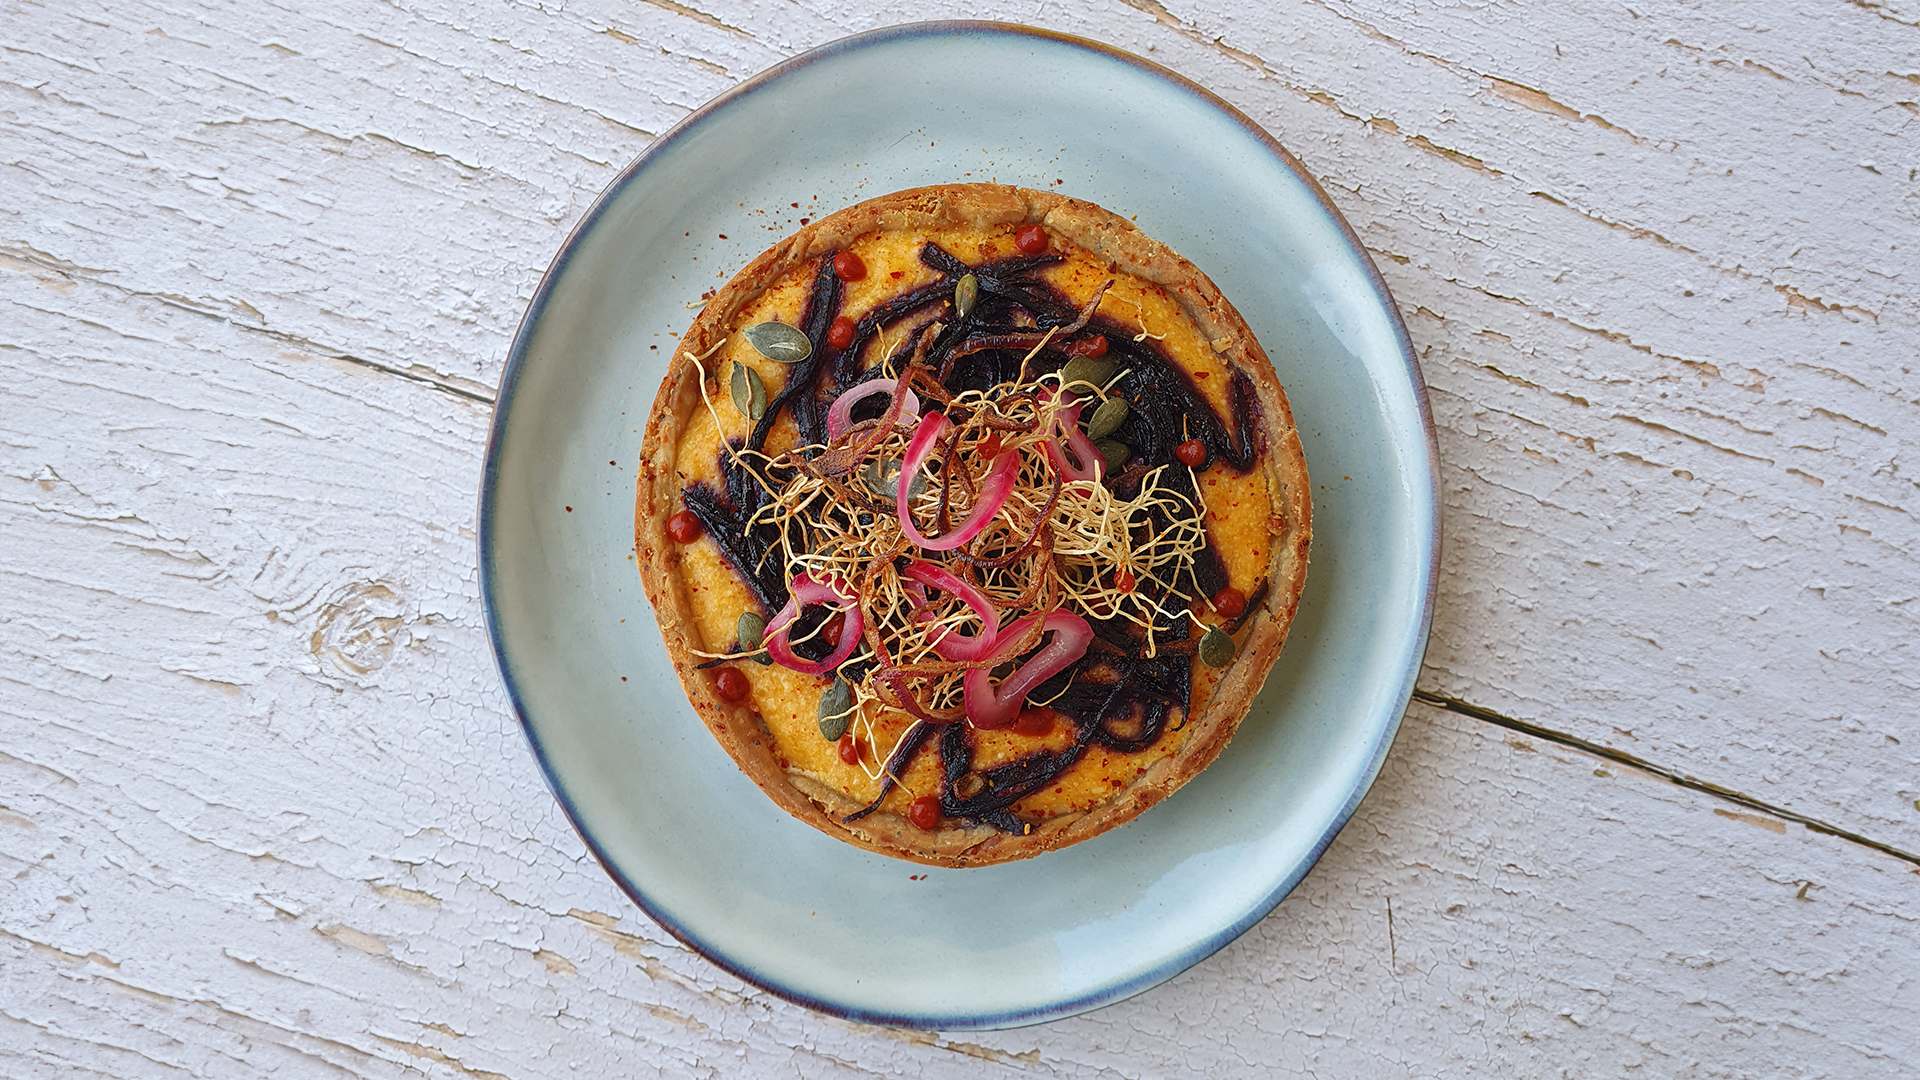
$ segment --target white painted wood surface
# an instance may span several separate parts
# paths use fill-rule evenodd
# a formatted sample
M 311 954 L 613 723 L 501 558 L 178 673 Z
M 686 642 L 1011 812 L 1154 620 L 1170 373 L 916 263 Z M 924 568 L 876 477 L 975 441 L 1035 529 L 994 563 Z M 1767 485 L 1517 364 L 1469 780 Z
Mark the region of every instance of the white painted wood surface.
M 1919 1071 L 1920 662 L 1920 9 L 1906 1 L 1547 5 L 1360 2 L 699 3 L 446 3 L 0 6 L 0 920 L 0 1073 L 9 1076 L 1240 1076 L 1900 1076 Z M 540 782 L 487 654 L 473 567 L 473 501 L 493 385 L 523 306 L 570 225 L 623 163 L 704 99 L 789 55 L 848 33 L 916 17 L 998 17 L 1089 35 L 1153 58 L 1215 90 L 1277 135 L 1319 176 L 1382 266 L 1422 356 L 1441 433 L 1448 543 L 1433 647 L 1415 705 L 1373 794 L 1303 886 L 1241 941 L 1164 987 L 1084 1018 L 989 1036 L 885 1031 L 828 1020 L 727 978 L 643 919 L 587 856 Z

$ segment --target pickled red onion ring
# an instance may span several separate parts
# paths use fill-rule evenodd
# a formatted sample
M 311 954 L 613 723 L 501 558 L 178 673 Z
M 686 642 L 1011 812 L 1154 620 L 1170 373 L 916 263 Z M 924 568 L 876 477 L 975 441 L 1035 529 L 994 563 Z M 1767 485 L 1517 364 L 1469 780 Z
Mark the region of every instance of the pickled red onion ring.
M 925 415 L 917 427 L 903 458 L 896 504 L 898 517 L 904 536 L 924 550 L 945 551 L 960 547 L 984 531 L 1010 495 L 1017 476 L 1018 452 L 1012 450 L 1004 451 L 995 457 L 987 476 L 982 482 L 976 502 L 966 519 L 946 534 L 936 539 L 926 538 L 914 524 L 910 510 L 912 479 L 916 475 L 938 441 L 953 425 L 945 414 L 936 412 Z
M 880 392 L 891 396 L 899 393 L 898 381 L 889 377 L 863 382 L 849 389 L 837 397 L 829 409 L 826 420 L 827 435 L 830 440 L 837 438 L 852 426 L 851 411 L 859 402 Z M 906 389 L 901 407 L 901 415 L 910 414 L 917 418 L 921 405 L 920 400 L 911 389 Z
M 1068 480 L 1079 481 L 1099 481 L 1105 466 L 1105 459 L 1084 432 L 1078 426 L 1069 426 L 1066 443 L 1082 464 L 1078 466 L 1072 465 L 1056 440 L 1050 439 L 1045 444 L 1049 459 L 1057 471 Z
M 1029 692 L 1083 656 L 1093 638 L 1091 627 L 1083 617 L 1063 609 L 1055 609 L 1041 620 L 1041 633 L 1052 632 L 1054 639 L 996 687 L 991 682 L 988 666 L 969 670 L 963 678 L 966 717 L 975 728 L 988 730 L 1008 727 L 1017 716 Z M 1031 614 L 1005 627 L 997 649 L 988 659 L 996 663 L 1012 659 L 1021 639 L 1040 616 Z
M 836 668 L 850 656 L 862 639 L 863 617 L 857 599 L 830 582 L 818 581 L 803 572 L 791 580 L 789 601 L 767 626 L 763 640 L 766 651 L 773 660 L 790 669 L 809 675 L 826 674 Z M 812 604 L 828 604 L 844 612 L 845 619 L 835 651 L 820 662 L 807 661 L 795 654 L 787 640 L 787 630 L 799 617 L 804 607 Z
M 1056 437 L 1047 438 L 1045 447 L 1050 461 L 1058 473 L 1069 480 L 1099 482 L 1106 461 L 1088 436 L 1078 426 L 1082 404 L 1075 404 L 1057 414 L 1057 425 L 1065 431 L 1068 446 L 1081 463 L 1077 466 L 1071 463 Z M 1038 398 L 1043 405 L 1050 400 L 1051 395 L 1044 391 Z
M 936 617 L 936 613 L 930 606 L 931 602 L 927 587 L 919 582 L 909 580 L 903 583 L 902 587 L 908 598 L 908 610 L 913 621 L 919 622 L 931 620 Z
M 999 628 L 999 612 L 980 590 L 943 567 L 924 561 L 917 561 L 904 569 L 903 574 L 914 581 L 958 597 L 981 619 L 984 629 L 977 635 L 964 635 L 947 627 L 933 643 L 934 649 L 945 659 L 953 661 L 975 661 L 984 659 L 995 649 Z

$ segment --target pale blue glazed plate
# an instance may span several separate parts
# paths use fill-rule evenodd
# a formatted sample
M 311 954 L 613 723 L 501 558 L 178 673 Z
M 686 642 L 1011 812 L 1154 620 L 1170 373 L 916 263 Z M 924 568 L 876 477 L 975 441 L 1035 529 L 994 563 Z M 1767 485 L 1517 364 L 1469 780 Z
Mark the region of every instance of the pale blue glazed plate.
M 501 385 L 481 496 L 480 555 L 489 628 L 507 689 L 556 795 L 605 868 L 656 923 L 730 972 L 782 996 L 851 1019 L 932 1029 L 1010 1027 L 1072 1015 L 1145 990 L 1208 956 L 1264 916 L 1301 879 L 1348 818 L 1378 771 L 1409 698 L 1428 634 L 1439 542 L 1432 423 L 1405 331 L 1374 267 L 1318 187 L 1269 135 L 1211 94 L 1150 62 L 1085 41 L 1003 24 L 933 22 L 854 36 L 795 58 L 711 102 L 651 145 L 605 192 L 561 249 L 520 326 Z M 1199 265 L 1236 304 L 1272 357 L 1300 424 L 1313 483 L 1315 540 L 1303 603 L 1282 656 L 1239 733 L 1212 767 L 1136 821 L 1083 844 L 1019 864 L 958 871 L 926 868 L 866 853 L 791 819 L 735 768 L 683 699 L 631 561 L 633 487 L 644 419 L 692 302 L 806 219 L 897 188 L 986 179 L 1066 192 L 1122 214 Z

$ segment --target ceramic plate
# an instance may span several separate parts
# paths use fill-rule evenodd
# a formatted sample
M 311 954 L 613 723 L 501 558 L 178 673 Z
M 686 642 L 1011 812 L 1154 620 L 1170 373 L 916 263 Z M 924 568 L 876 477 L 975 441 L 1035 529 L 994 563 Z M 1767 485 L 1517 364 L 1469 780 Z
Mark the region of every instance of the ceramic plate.
M 1072 1015 L 1142 991 L 1202 960 L 1261 918 L 1300 880 L 1351 814 L 1378 770 L 1409 697 L 1428 634 L 1438 544 L 1432 423 L 1404 329 L 1375 269 L 1318 187 L 1269 135 L 1216 97 L 1148 61 L 1086 41 L 1009 25 L 933 22 L 854 36 L 795 58 L 714 100 L 651 145 L 603 194 L 558 253 L 519 330 L 503 377 L 484 476 L 479 540 L 487 618 L 506 687 L 555 794 L 606 869 L 652 919 L 723 968 L 778 995 L 851 1019 L 931 1029 L 1008 1027 Z M 1021 184 L 1087 199 L 1128 217 L 1201 267 L 1235 303 L 1272 357 L 1300 423 L 1313 485 L 1315 538 L 1305 595 L 1289 641 L 1251 713 L 1216 764 L 1135 822 L 1073 847 L 1018 864 L 964 870 L 931 869 L 863 852 L 791 819 L 735 768 L 682 697 L 631 560 L 633 489 L 643 424 L 690 304 L 802 222 L 896 188 L 970 180 Z

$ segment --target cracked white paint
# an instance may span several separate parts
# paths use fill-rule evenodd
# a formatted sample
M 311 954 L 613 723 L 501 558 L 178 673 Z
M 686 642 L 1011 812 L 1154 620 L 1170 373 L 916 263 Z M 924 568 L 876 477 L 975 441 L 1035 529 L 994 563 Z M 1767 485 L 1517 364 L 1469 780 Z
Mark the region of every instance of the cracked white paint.
M 639 916 L 586 854 L 541 784 L 488 657 L 473 565 L 473 495 L 498 365 L 540 273 L 579 212 L 645 143 L 716 92 L 801 49 L 909 14 L 872 4 L 579 1 L 563 5 L 12 5 L 0 10 L 0 726 L 0 1074 L 146 1076 L 1237 1076 L 1892 1076 L 1910 1072 L 1920 1045 L 1909 1019 L 1920 950 L 1916 864 L 1548 742 L 1418 705 L 1360 814 L 1278 913 L 1199 968 L 1131 1002 L 1039 1029 L 951 1038 L 824 1019 L 725 977 Z M 1327 185 L 1402 301 L 1440 423 L 1448 539 L 1439 613 L 1423 686 L 1913 851 L 1920 850 L 1920 729 L 1915 722 L 1920 274 L 1920 14 L 1899 3 L 1660 6 L 1066 0 L 915 8 L 909 17 L 1002 17 L 1100 37 L 1197 78 L 1278 134 Z

